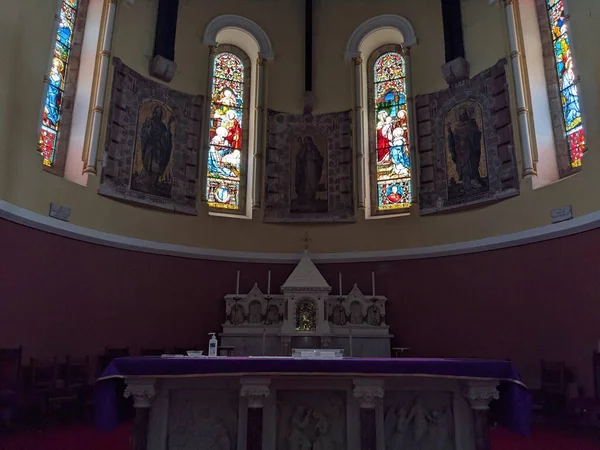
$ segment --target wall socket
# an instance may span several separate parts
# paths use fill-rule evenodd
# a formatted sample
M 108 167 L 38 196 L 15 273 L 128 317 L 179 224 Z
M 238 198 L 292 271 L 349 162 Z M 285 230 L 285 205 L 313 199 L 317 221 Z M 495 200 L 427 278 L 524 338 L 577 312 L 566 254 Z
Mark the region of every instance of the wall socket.
M 71 213 L 71 208 L 66 207 L 55 203 L 51 203 L 50 206 L 49 216 L 63 221 L 69 222 L 70 217 Z
M 552 223 L 557 223 L 572 219 L 573 218 L 572 209 L 572 205 L 567 205 L 569 206 L 565 206 L 552 209 L 550 214 Z

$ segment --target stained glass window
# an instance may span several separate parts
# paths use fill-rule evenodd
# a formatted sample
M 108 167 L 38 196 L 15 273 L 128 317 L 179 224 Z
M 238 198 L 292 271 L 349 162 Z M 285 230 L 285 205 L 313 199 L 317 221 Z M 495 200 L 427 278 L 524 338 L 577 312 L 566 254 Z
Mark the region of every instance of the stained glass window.
M 376 194 L 377 199 L 376 210 L 381 211 L 397 210 L 409 207 L 411 203 L 411 168 L 409 144 L 407 98 L 406 97 L 405 61 L 403 56 L 396 52 L 386 52 L 375 60 L 373 68 L 374 85 L 373 89 L 375 137 L 375 154 L 372 156 L 375 160 Z
M 236 54 L 226 51 L 216 55 L 213 70 L 213 82 L 210 115 L 209 151 L 207 173 L 207 199 L 210 207 L 233 210 L 240 210 L 240 199 L 243 141 L 244 136 L 243 129 L 245 125 L 243 111 L 245 99 L 245 69 L 243 61 Z
M 564 0 L 546 0 L 548 14 L 552 36 L 554 54 L 562 105 L 563 115 L 570 154 L 571 166 L 575 168 L 581 166 L 581 158 L 586 146 L 584 129 L 583 129 L 577 82 L 574 69 L 570 41 L 565 20 Z
M 49 167 L 53 166 L 60 132 L 60 125 L 62 109 L 62 103 L 65 87 L 67 70 L 71 53 L 72 42 L 79 0 L 62 0 L 59 23 L 54 46 L 54 53 L 48 79 L 48 89 L 45 102 L 39 140 L 39 148 L 43 158 L 43 164 Z

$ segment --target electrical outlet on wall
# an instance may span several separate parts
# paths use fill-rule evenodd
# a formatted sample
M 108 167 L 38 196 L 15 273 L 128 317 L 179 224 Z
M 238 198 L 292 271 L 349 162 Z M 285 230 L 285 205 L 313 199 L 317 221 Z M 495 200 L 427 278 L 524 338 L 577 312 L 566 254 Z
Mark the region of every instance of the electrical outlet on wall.
M 71 212 L 71 208 L 66 207 L 55 203 L 51 203 L 50 206 L 49 216 L 60 220 L 68 222 L 70 218 Z
M 572 209 L 571 205 L 555 208 L 551 210 L 551 223 L 557 223 L 572 219 L 573 218 Z

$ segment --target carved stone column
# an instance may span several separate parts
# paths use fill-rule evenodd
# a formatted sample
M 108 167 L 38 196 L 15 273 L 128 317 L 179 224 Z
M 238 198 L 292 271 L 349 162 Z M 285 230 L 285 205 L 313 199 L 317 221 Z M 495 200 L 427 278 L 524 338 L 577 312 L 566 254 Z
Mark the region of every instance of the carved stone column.
M 477 381 L 469 382 L 465 388 L 464 394 L 471 406 L 473 414 L 473 423 L 475 443 L 476 450 L 490 450 L 491 446 L 490 435 L 490 427 L 488 415 L 489 407 L 489 403 L 499 397 L 497 386 L 499 382 L 496 380 L 490 380 L 488 381 Z
M 529 119 L 527 99 L 525 92 L 525 86 L 523 70 L 521 46 L 519 38 L 517 25 L 518 21 L 517 16 L 513 2 L 515 0 L 504 0 L 504 4 L 506 12 L 510 49 L 510 54 L 515 84 L 515 94 L 517 106 L 517 112 L 519 123 L 519 130 L 522 156 L 523 160 L 523 176 L 526 177 L 537 174 L 533 164 L 531 136 L 531 131 Z
M 363 143 L 363 119 L 364 109 L 362 91 L 361 87 L 362 83 L 362 58 L 359 56 L 355 56 L 352 59 L 354 66 L 354 130 L 356 142 L 357 176 L 357 204 L 359 209 L 365 209 L 365 161 Z
M 262 182 L 264 146 L 264 90 L 265 79 L 264 75 L 266 60 L 263 56 L 259 55 L 256 62 L 256 87 L 256 114 L 255 118 L 256 122 L 255 130 L 256 130 L 253 167 L 253 198 L 252 209 L 260 209 L 261 205 Z
M 207 89 L 203 122 L 203 134 L 202 132 L 203 141 L 200 147 L 201 149 L 199 165 L 200 174 L 199 178 L 200 184 L 200 191 L 201 201 L 206 202 L 207 200 L 207 191 L 206 187 L 207 179 L 207 161 L 209 149 L 209 142 L 211 118 L 210 119 L 211 109 L 211 103 L 213 84 L 213 68 L 215 59 L 217 52 L 217 45 L 210 45 L 209 48 L 208 71 L 207 80 Z
M 240 396 L 247 399 L 247 409 L 245 405 L 241 406 L 240 417 L 240 424 L 241 426 L 245 414 L 245 427 L 242 426 L 238 428 L 238 450 L 242 449 L 251 450 L 261 450 L 263 446 L 263 410 L 265 402 L 270 396 L 270 379 L 266 378 L 247 378 L 241 380 Z M 242 432 L 245 428 L 245 440 Z
M 155 379 L 127 379 L 126 382 L 127 385 L 124 394 L 125 398 L 133 397 L 134 403 L 134 407 L 136 411 L 132 432 L 131 446 L 132 450 L 146 450 L 147 446 L 148 427 L 149 419 L 149 414 L 152 403 L 156 395 L 155 383 Z
M 385 450 L 383 420 L 383 408 L 382 401 L 384 394 L 383 380 L 371 379 L 355 379 L 353 394 L 357 400 L 360 408 L 360 437 L 361 442 L 360 446 L 361 450 Z

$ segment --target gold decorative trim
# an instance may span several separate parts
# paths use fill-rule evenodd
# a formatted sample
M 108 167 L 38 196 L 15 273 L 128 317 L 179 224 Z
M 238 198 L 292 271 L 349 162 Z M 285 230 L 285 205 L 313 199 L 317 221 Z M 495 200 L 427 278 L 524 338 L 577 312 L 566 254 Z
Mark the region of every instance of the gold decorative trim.
M 521 52 L 517 50 L 510 52 L 510 57 L 513 58 L 517 58 L 521 56 Z
M 111 56 L 111 55 L 110 51 L 104 50 L 103 50 L 98 54 L 102 57 L 105 57 L 110 58 Z
M 98 114 L 102 115 L 104 111 L 104 108 L 99 106 L 95 106 L 92 111 L 95 113 L 100 113 Z
M 525 114 L 529 112 L 528 108 L 524 107 L 521 107 L 517 109 L 517 114 L 520 115 Z
M 395 373 L 333 372 L 261 372 L 248 371 L 250 372 L 233 372 L 197 374 L 165 375 L 166 374 L 155 375 L 151 374 L 126 376 L 124 375 L 111 375 L 97 378 L 97 382 L 113 379 L 159 379 L 206 378 L 229 377 L 264 376 L 279 376 L 283 377 L 294 376 L 302 376 L 315 377 L 326 376 L 336 377 L 345 376 L 349 377 L 382 378 L 403 378 L 407 377 L 420 378 L 427 378 L 486 381 L 495 380 L 514 383 L 528 390 L 528 388 L 522 381 L 511 378 L 479 377 L 443 375 L 423 373 L 412 373 L 408 374 L 400 373 Z

